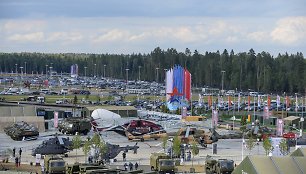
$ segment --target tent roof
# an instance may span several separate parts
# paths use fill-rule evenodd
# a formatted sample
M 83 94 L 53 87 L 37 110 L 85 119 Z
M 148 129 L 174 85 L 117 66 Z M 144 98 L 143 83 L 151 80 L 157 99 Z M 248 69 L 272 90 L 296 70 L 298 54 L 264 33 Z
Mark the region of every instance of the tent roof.
M 306 148 L 300 148 L 296 149 L 296 150 L 292 152 L 290 156 L 301 156 L 306 157 Z
M 283 119 L 286 121 L 291 121 L 295 120 L 300 119 L 300 117 L 294 116 L 290 116 Z
M 91 107 L 86 107 L 89 111 L 93 111 L 97 109 L 113 110 L 136 110 L 136 108 L 132 106 L 89 106 Z

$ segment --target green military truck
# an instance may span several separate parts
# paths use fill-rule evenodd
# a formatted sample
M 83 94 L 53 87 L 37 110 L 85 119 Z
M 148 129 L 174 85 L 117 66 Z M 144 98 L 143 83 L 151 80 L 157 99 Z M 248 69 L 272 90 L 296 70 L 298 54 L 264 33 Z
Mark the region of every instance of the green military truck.
M 225 159 L 217 159 L 219 160 L 214 159 L 210 156 L 207 156 L 205 162 L 205 168 L 206 174 L 215 174 L 213 173 L 222 174 L 231 174 L 234 169 L 234 162 L 233 160 Z
M 57 173 L 66 173 L 65 170 L 65 164 L 66 164 L 64 160 L 63 159 L 63 158 L 57 156 L 53 156 L 47 155 L 46 157 L 45 155 L 44 162 L 44 170 L 45 172 L 50 174 Z
M 78 131 L 79 134 L 83 133 L 81 134 L 87 135 L 88 133 L 91 129 L 91 124 L 90 120 L 85 118 L 79 117 L 74 117 L 70 118 L 67 118 L 61 121 L 58 126 L 58 130 L 63 133 L 66 134 L 71 134 L 75 135 Z
M 175 161 L 169 156 L 164 153 L 152 153 L 150 157 L 150 162 L 151 170 L 154 171 L 158 171 L 160 173 L 176 173 L 174 172 L 175 166 Z

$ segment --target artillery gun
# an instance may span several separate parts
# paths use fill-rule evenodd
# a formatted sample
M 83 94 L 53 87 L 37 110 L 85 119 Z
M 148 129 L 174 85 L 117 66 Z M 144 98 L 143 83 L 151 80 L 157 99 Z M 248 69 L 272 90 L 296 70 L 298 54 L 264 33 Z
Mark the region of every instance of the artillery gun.
M 234 162 L 233 160 L 223 159 L 217 159 L 219 160 L 214 159 L 210 156 L 207 156 L 206 159 L 205 164 L 205 168 L 206 174 L 212 174 L 216 173 L 219 174 L 223 174 L 232 173 L 232 172 L 234 169 Z
M 22 122 L 18 122 L 13 124 L 9 126 L 4 128 L 5 133 L 13 139 L 13 140 L 20 141 L 24 139 L 37 139 L 38 135 L 39 137 L 39 132 L 37 127 L 34 126 L 23 121 Z

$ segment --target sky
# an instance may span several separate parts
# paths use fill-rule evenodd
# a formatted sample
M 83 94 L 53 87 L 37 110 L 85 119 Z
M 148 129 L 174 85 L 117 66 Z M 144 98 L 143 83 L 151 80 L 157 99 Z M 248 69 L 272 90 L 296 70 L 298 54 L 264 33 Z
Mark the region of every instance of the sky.
M 306 0 L 300 0 L 169 0 L 38 0 L 0 0 L 0 52 L 32 52 L 55 53 L 101 53 L 118 54 L 149 53 L 157 47 L 163 49 L 174 48 L 183 53 L 187 47 L 192 51 L 196 50 L 201 53 L 228 50 L 233 49 L 235 53 L 247 52 L 252 48 L 258 53 L 265 51 L 274 55 L 287 53 L 292 54 L 302 52 L 305 58 L 306 52 Z

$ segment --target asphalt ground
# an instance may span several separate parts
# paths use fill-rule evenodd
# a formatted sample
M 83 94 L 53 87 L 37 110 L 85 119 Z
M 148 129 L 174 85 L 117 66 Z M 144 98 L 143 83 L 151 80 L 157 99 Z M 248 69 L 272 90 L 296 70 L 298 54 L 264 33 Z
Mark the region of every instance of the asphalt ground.
M 126 146 L 128 145 L 133 146 L 136 142 L 139 147 L 137 154 L 134 154 L 133 151 L 128 151 L 126 157 L 126 161 L 123 161 L 122 152 L 116 157 L 116 162 L 111 162 L 108 164 L 115 168 L 119 168 L 123 169 L 124 163 L 127 162 L 127 163 L 131 162 L 135 165 L 136 161 L 139 165 L 139 169 L 143 169 L 145 171 L 150 171 L 149 160 L 151 153 L 158 152 L 163 152 L 163 148 L 161 146 L 161 140 L 151 140 L 143 142 L 137 141 L 131 141 L 127 140 L 127 138 L 113 132 L 104 132 L 100 134 L 104 140 L 104 141 L 122 146 Z M 212 156 L 216 158 L 220 158 L 233 159 L 238 166 L 241 161 L 246 155 L 264 155 L 265 153 L 261 142 L 259 142 L 252 151 L 248 151 L 242 144 L 242 139 L 221 139 L 214 144 L 217 144 L 217 154 L 213 154 L 212 145 L 208 145 L 208 147 L 204 148 L 200 147 L 199 155 L 192 157 L 193 161 L 184 161 L 183 164 L 205 164 L 205 157 L 208 155 Z M 49 132 L 40 133 L 40 137 L 36 140 L 30 141 L 14 141 L 8 136 L 4 133 L 0 133 L 0 151 L 8 149 L 16 148 L 16 153 L 18 153 L 20 147 L 22 148 L 21 163 L 24 164 L 30 164 L 30 162 L 35 163 L 35 157 L 31 156 L 31 150 L 36 147 L 43 142 L 42 141 L 47 139 L 56 133 L 56 131 L 49 131 Z M 68 164 L 72 164 L 76 162 L 83 163 L 86 161 L 86 157 L 83 152 L 81 148 L 77 150 L 74 150 L 68 153 L 68 157 L 64 157 L 64 159 Z M 185 124 L 172 123 L 168 121 L 169 122 L 159 123 L 168 128 L 168 130 L 172 129 L 174 131 L 180 127 Z M 210 125 L 210 120 L 200 123 L 202 127 L 206 127 Z M 9 161 L 14 163 L 14 158 L 10 155 Z M 218 130 L 217 131 L 225 134 L 227 130 Z M 88 136 L 84 136 L 82 138 L 84 139 Z M 90 132 L 89 136 L 94 133 Z

